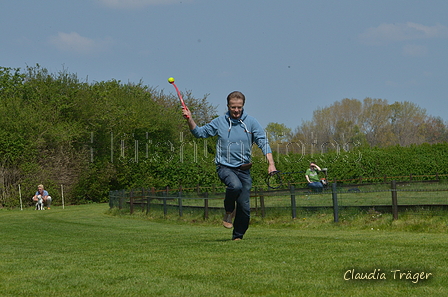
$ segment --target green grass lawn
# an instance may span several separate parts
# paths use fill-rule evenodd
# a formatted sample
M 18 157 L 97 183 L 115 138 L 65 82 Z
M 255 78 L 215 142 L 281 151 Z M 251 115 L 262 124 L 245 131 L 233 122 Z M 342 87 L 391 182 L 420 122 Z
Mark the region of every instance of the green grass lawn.
M 367 228 L 331 223 L 331 216 L 314 215 L 306 218 L 309 222 L 302 219 L 300 227 L 291 227 L 289 222 L 270 224 L 256 217 L 244 240 L 237 242 L 230 241 L 231 233 L 212 218 L 209 223 L 195 223 L 173 216 L 168 219 L 125 215 L 111 215 L 106 203 L 80 206 L 56 207 L 46 211 L 22 210 L 0 210 L 0 296 L 448 296 L 448 261 L 446 256 L 447 232 L 404 232 L 391 229 Z M 359 280 L 354 278 L 369 274 L 381 279 Z M 415 279 L 422 272 L 430 274 L 428 279 Z

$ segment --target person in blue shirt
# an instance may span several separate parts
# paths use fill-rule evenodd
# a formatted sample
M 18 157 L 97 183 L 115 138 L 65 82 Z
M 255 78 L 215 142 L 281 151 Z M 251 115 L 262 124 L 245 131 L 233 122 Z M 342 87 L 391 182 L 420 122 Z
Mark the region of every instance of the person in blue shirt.
M 50 209 L 51 207 L 51 203 L 52 199 L 51 196 L 49 196 L 48 192 L 45 190 L 43 185 L 41 183 L 39 186 L 38 184 L 38 189 L 32 199 L 35 203 L 36 202 L 38 201 L 38 197 L 39 195 L 42 196 L 43 202 L 47 204 L 47 209 Z
M 261 149 L 267 160 L 268 164 L 268 173 L 276 172 L 276 169 L 271 150 L 265 132 L 257 120 L 246 113 L 244 109 L 245 99 L 244 94 L 238 91 L 234 91 L 227 96 L 227 106 L 228 110 L 225 115 L 219 116 L 203 126 L 197 126 L 189 109 L 183 109 L 183 114 L 186 119 L 192 134 L 197 138 L 204 138 L 218 136 L 217 140 L 215 162 L 217 166 L 217 174 L 220 179 L 226 186 L 226 192 L 224 202 L 225 214 L 223 220 L 223 226 L 229 229 L 233 228 L 232 240 L 241 240 L 248 229 L 250 218 L 250 192 L 252 185 L 252 180 L 250 174 L 252 145 L 255 143 Z M 234 219 L 232 224 L 233 215 Z

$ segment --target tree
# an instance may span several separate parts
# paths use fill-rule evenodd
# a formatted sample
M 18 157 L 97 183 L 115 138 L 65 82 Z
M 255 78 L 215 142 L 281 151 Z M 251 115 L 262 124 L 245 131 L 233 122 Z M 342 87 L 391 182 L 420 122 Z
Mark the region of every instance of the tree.
M 304 143 L 312 146 L 319 145 L 328 149 L 332 147 L 348 149 L 351 143 L 357 146 L 378 146 L 382 147 L 392 145 L 407 146 L 411 144 L 420 144 L 426 141 L 447 141 L 447 128 L 442 120 L 426 116 L 426 110 L 411 102 L 406 101 L 389 104 L 387 100 L 381 99 L 365 98 L 362 102 L 356 99 L 350 99 L 346 98 L 327 107 L 321 108 L 314 111 L 312 120 L 304 122 L 297 129 L 292 137 L 293 141 Z
M 424 141 L 430 144 L 444 142 L 448 141 L 448 130 L 446 125 L 441 117 L 437 117 L 429 116 L 424 123 L 422 128 L 423 134 L 425 138 Z
M 365 98 L 363 101 L 362 113 L 361 116 L 362 130 L 365 134 L 368 142 L 371 146 L 381 146 L 390 145 L 394 144 L 394 140 L 391 129 L 390 116 L 390 107 L 387 100 L 379 99 Z
M 268 138 L 269 143 L 272 144 L 280 142 L 287 141 L 291 139 L 291 129 L 287 127 L 285 126 L 287 125 L 271 122 L 266 126 L 265 130 Z
M 401 146 L 406 146 L 412 144 L 420 144 L 424 141 L 425 137 L 422 133 L 424 128 L 424 124 L 427 117 L 426 114 L 426 110 L 421 108 L 412 102 L 405 101 L 403 102 L 396 102 L 390 105 L 391 111 L 391 120 L 392 130 L 394 135 L 396 139 L 397 144 Z
M 124 84 L 116 80 L 89 83 L 80 81 L 76 75 L 63 70 L 55 74 L 37 65 L 33 67 L 28 67 L 22 72 L 18 69 L 0 68 L 0 126 L 2 127 L 0 145 L 0 191 L 10 197 L 18 197 L 13 192 L 20 182 L 23 190 L 34 189 L 36 184 L 44 183 L 47 189 L 56 194 L 60 184 L 64 184 L 66 202 L 87 201 L 106 201 L 109 190 L 138 186 L 150 181 L 154 187 L 161 184 L 177 184 L 178 181 L 167 180 L 168 175 L 176 179 L 176 174 L 169 175 L 167 171 L 178 171 L 175 165 L 179 163 L 181 149 L 185 150 L 188 157 L 193 155 L 194 146 L 184 145 L 182 133 L 187 137 L 192 137 L 181 114 L 177 98 L 173 95 L 166 96 L 141 82 Z M 207 102 L 206 97 L 198 99 L 189 92 L 184 96 L 198 122 L 210 121 L 216 114 L 215 108 Z M 0 205 L 8 205 L 9 201 L 3 200 Z M 205 172 L 201 168 L 204 164 L 199 164 L 198 171 Z M 212 144 L 203 149 L 211 149 Z

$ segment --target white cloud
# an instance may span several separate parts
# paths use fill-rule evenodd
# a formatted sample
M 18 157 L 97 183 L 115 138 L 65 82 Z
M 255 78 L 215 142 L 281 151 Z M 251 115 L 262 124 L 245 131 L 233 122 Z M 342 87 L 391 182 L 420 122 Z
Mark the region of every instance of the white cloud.
M 406 56 L 414 56 L 412 57 L 424 56 L 426 55 L 428 51 L 427 47 L 423 45 L 408 44 L 403 47 L 403 54 Z
M 106 50 L 107 46 L 111 44 L 111 40 L 109 39 L 96 40 L 84 37 L 75 32 L 67 33 L 59 32 L 57 36 L 52 36 L 50 39 L 50 43 L 57 47 L 60 51 L 67 51 L 85 54 L 97 53 Z
M 420 24 L 409 22 L 405 23 L 391 24 L 382 24 L 377 27 L 371 27 L 359 35 L 359 40 L 363 43 L 371 45 L 381 45 L 393 42 L 397 42 L 421 39 L 438 38 L 448 38 L 448 27 L 438 24 L 434 26 L 427 26 Z
M 177 3 L 188 2 L 188 0 L 100 0 L 100 2 L 104 4 L 106 6 L 113 8 L 127 8 L 129 9 L 140 8 L 148 6 L 157 5 L 170 4 Z

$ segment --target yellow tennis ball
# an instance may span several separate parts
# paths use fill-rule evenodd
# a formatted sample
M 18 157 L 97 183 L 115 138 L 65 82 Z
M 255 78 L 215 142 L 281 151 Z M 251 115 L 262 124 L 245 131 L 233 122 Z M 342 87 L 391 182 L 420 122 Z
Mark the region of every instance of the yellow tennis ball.
M 168 82 L 170 83 L 174 83 L 174 81 L 175 81 L 173 77 L 169 77 L 171 78 L 168 78 Z

